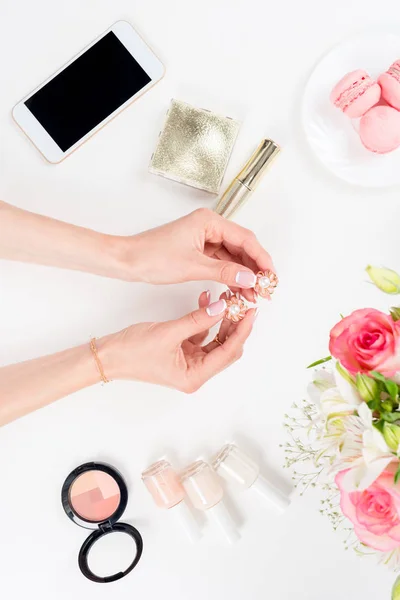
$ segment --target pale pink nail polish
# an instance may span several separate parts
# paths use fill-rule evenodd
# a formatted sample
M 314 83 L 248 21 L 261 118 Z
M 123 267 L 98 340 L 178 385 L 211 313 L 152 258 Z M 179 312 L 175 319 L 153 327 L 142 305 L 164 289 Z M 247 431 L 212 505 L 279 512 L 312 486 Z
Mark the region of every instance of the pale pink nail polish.
M 255 274 L 250 271 L 239 271 L 236 276 L 235 280 L 237 284 L 241 287 L 249 288 L 254 287 L 254 286 L 256 282 L 256 278 Z
M 224 491 L 219 478 L 209 465 L 200 459 L 187 467 L 181 474 L 181 481 L 187 495 L 195 508 L 205 513 L 215 521 L 225 536 L 228 542 L 233 543 L 240 539 L 240 535 L 236 528 L 235 524 L 232 520 L 229 512 L 226 508 L 223 501 Z
M 205 291 L 207 300 L 207 305 L 211 304 L 210 303 L 211 296 L 210 294 L 210 290 L 207 290 Z
M 185 501 L 185 492 L 178 475 L 169 462 L 165 460 L 161 460 L 152 465 L 142 473 L 142 480 L 153 498 L 154 502 L 159 508 L 166 509 L 174 514 L 192 542 L 196 541 L 201 537 L 201 533 L 195 520 Z
M 219 315 L 225 311 L 226 309 L 226 300 L 222 299 L 210 304 L 206 309 L 207 314 L 210 316 L 215 316 Z

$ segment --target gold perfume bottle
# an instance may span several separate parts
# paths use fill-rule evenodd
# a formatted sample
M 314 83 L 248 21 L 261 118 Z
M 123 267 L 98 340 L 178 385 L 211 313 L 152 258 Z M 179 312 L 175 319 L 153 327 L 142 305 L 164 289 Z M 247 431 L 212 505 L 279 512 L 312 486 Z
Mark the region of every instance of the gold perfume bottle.
M 193 187 L 215 194 L 219 193 L 223 177 L 240 127 L 240 123 L 228 117 L 224 117 L 203 109 L 199 109 L 185 103 L 173 99 L 155 151 L 152 157 L 150 167 L 151 172 Z

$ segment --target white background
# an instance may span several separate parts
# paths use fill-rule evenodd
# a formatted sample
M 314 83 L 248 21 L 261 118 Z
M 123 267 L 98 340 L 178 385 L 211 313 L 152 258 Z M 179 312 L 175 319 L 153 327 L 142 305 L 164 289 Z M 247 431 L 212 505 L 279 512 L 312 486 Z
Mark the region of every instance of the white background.
M 365 282 L 364 266 L 369 262 L 400 268 L 398 233 L 399 192 L 355 189 L 331 177 L 310 154 L 298 123 L 303 86 L 318 58 L 334 44 L 356 30 L 376 24 L 376 5 L 360 0 L 341 0 L 332 4 L 315 0 L 270 2 L 266 0 L 136 0 L 70 0 L 64 3 L 47 0 L 0 0 L 0 196 L 10 203 L 84 226 L 116 234 L 130 234 L 168 221 L 201 206 L 214 207 L 214 197 L 148 174 L 147 167 L 171 97 L 241 119 L 243 123 L 224 182 L 225 186 L 264 136 L 275 138 L 285 149 L 237 221 L 254 230 L 275 259 L 282 283 L 272 304 L 264 305 L 242 361 L 189 398 L 170 390 L 132 383 L 117 383 L 85 390 L 0 430 L 0 594 L 9 600 L 31 597 L 44 600 L 95 599 L 229 599 L 320 600 L 389 598 L 393 574 L 346 551 L 328 523 L 319 514 L 318 493 L 295 498 L 288 512 L 279 520 L 250 495 L 229 495 L 228 504 L 242 526 L 243 540 L 230 549 L 211 528 L 199 546 L 190 547 L 165 513 L 157 510 L 140 481 L 140 471 L 165 452 L 179 466 L 216 450 L 225 441 L 235 438 L 246 446 L 283 487 L 290 485 L 290 474 L 282 470 L 283 413 L 304 394 L 307 363 L 327 353 L 328 331 L 342 313 L 368 305 L 385 308 L 388 300 Z M 0 363 L 5 364 L 57 351 L 138 321 L 174 318 L 194 308 L 198 293 L 210 286 L 214 299 L 221 290 L 218 285 L 204 283 L 158 288 L 103 279 L 84 274 L 3 262 L 0 266 Z M 120 17 L 132 22 L 168 67 L 166 79 L 59 166 L 48 166 L 11 120 L 11 107 L 22 97 Z M 124 472 L 131 496 L 124 519 L 141 529 L 145 546 L 142 561 L 133 574 L 111 586 L 99 586 L 84 579 L 77 569 L 77 553 L 87 533 L 68 520 L 60 506 L 60 488 L 67 473 L 84 461 L 99 459 L 108 461 Z M 393 0 L 380 1 L 381 15 L 393 14 L 399 6 Z

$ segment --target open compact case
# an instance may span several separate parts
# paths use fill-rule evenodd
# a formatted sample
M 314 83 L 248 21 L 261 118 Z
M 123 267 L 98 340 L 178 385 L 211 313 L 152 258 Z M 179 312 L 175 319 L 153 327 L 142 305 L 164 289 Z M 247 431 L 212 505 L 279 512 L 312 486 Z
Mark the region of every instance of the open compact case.
M 102 583 L 112 582 L 122 578 L 133 570 L 141 558 L 143 547 L 142 538 L 138 530 L 129 524 L 118 522 L 127 507 L 128 493 L 126 484 L 121 474 L 114 468 L 108 464 L 96 462 L 89 462 L 78 467 L 69 474 L 62 487 L 62 505 L 68 517 L 81 527 L 94 530 L 85 541 L 80 549 L 78 561 L 80 569 L 84 576 L 92 581 Z

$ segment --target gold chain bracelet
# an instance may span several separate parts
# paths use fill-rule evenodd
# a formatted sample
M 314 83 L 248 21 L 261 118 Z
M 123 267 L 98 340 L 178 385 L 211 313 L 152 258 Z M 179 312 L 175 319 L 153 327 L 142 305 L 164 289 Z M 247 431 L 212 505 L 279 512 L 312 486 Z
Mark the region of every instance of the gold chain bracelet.
M 95 341 L 96 341 L 96 338 L 92 338 L 90 342 L 90 348 L 94 358 L 98 370 L 102 381 L 105 384 L 109 383 L 110 381 L 106 376 L 101 362 L 99 358 L 97 349 Z

